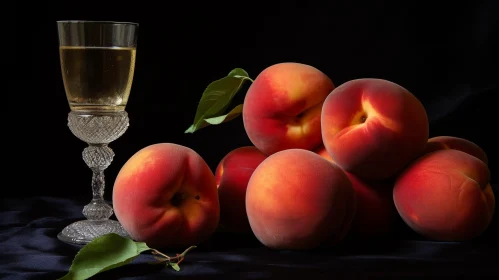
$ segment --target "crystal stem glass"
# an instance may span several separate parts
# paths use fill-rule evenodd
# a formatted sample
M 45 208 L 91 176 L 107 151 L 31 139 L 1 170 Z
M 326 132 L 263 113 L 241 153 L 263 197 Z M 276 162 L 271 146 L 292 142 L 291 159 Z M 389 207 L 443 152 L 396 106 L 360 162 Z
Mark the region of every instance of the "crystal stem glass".
M 107 145 L 124 134 L 129 124 L 128 114 L 125 110 L 128 100 L 134 75 L 138 28 L 138 23 L 101 21 L 57 21 L 60 59 L 64 86 L 70 109 L 68 117 L 68 127 L 75 136 L 88 144 L 82 154 L 83 160 L 93 172 L 91 183 L 93 196 L 92 200 L 83 209 L 83 215 L 87 218 L 68 225 L 56 236 L 62 241 L 73 244 L 87 244 L 95 238 L 108 233 L 115 233 L 125 237 L 130 237 L 118 221 L 109 219 L 113 213 L 112 207 L 103 200 L 105 185 L 104 170 L 111 164 L 114 154 L 112 149 Z

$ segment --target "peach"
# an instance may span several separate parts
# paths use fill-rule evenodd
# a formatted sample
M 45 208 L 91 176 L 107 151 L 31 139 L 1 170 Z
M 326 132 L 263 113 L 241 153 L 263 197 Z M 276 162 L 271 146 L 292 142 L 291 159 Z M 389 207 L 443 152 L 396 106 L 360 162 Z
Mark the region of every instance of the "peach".
M 153 247 L 175 247 L 195 245 L 202 242 L 211 236 L 218 227 L 220 210 L 215 177 L 210 168 L 200 155 L 190 148 L 172 143 L 158 143 L 143 148 L 134 154 L 121 168 L 114 183 L 113 196 L 113 203 L 116 216 L 118 220 L 133 239 L 144 242 Z
M 454 149 L 462 151 L 478 158 L 488 165 L 488 159 L 487 155 L 483 149 L 475 143 L 463 138 L 452 136 L 437 136 L 429 139 L 424 152 L 422 153 L 424 154 L 439 150 L 446 149 Z
M 324 103 L 321 114 L 321 126 L 323 141 L 326 149 L 337 164 L 343 169 L 364 179 L 379 180 L 392 177 L 401 171 L 404 167 L 421 154 L 428 140 L 429 130 L 428 118 L 425 109 L 422 104 L 411 92 L 399 85 L 390 81 L 379 79 L 364 78 L 349 81 L 337 87 L 329 94 Z
M 285 149 L 296 148 L 311 150 L 317 147 L 321 142 L 320 116 L 323 102 L 329 93 L 334 89 L 334 85 L 330 78 L 319 70 L 309 65 L 298 63 L 287 62 L 273 65 L 266 68 L 258 75 L 246 92 L 242 114 L 244 127 L 247 135 L 256 148 L 268 155 Z
M 495 198 L 489 181 L 490 177 L 490 172 L 487 165 L 477 158 L 459 150 L 445 149 L 424 155 L 413 162 L 397 178 L 393 192 L 393 197 L 396 208 L 401 217 L 408 226 L 421 235 L 429 239 L 443 241 L 464 241 L 472 239 L 482 234 L 487 228 L 491 221 L 495 206 Z
M 249 223 L 256 238 L 268 248 L 282 250 L 303 250 L 312 249 L 322 246 L 331 246 L 341 241 L 348 233 L 355 211 L 355 194 L 348 178 L 340 168 L 311 151 L 302 149 L 288 149 L 273 154 L 266 158 L 254 171 L 248 184 L 246 195 L 246 207 Z
M 267 156 L 253 146 L 244 146 L 233 150 L 223 157 L 216 168 L 215 177 L 218 191 L 220 206 L 220 226 L 224 229 L 233 232 L 251 232 L 251 230 L 247 216 L 245 204 L 246 189 L 250 178 L 256 168 Z
M 397 216 L 397 212 L 394 205 L 392 197 L 393 182 L 389 181 L 367 181 L 359 178 L 350 172 L 344 171 L 350 180 L 353 188 L 356 194 L 357 207 L 355 216 L 352 223 L 349 235 L 363 238 L 374 238 L 386 236 L 394 227 Z M 324 147 L 322 147 L 315 151 L 324 158 L 334 163 L 334 161 Z

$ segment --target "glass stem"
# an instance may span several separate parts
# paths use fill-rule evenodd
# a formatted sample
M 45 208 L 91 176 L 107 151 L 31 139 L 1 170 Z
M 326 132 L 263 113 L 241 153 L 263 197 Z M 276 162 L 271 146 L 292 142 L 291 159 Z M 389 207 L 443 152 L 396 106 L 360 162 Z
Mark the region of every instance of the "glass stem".
M 114 157 L 114 153 L 111 148 L 109 148 L 107 144 L 88 144 L 90 145 L 83 150 L 83 158 L 85 162 L 92 171 L 93 172 L 92 181 L 92 188 L 93 198 L 91 202 L 83 208 L 83 213 L 88 220 L 106 220 L 110 218 L 113 213 L 112 207 L 105 202 L 104 199 L 105 182 L 104 171 L 111 163 Z

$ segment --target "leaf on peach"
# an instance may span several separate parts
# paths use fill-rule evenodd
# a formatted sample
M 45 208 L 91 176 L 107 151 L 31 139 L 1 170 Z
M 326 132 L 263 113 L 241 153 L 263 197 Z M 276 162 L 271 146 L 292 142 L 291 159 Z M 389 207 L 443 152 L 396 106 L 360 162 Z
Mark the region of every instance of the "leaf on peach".
M 242 110 L 242 104 L 238 105 L 229 112 L 224 114 L 233 98 L 246 80 L 253 81 L 245 70 L 240 68 L 235 68 L 226 76 L 209 84 L 203 93 L 198 105 L 197 108 L 193 123 L 184 133 L 192 133 L 206 126 L 220 124 L 232 120 L 241 114 Z

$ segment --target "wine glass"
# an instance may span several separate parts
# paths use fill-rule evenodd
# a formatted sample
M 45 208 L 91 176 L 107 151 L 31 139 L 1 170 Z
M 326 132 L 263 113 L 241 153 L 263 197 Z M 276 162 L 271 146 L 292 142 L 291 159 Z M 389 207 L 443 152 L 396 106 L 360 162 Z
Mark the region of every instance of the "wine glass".
M 82 152 L 83 160 L 93 172 L 91 183 L 93 195 L 92 201 L 83 208 L 83 214 L 86 219 L 75 222 L 65 227 L 57 236 L 59 240 L 72 244 L 87 244 L 95 238 L 110 233 L 115 233 L 125 237 L 130 237 L 118 221 L 109 219 L 113 213 L 112 206 L 105 202 L 103 198 L 105 186 L 104 170 L 110 165 L 114 157 L 114 153 L 108 144 L 121 136 L 127 130 L 129 123 L 128 115 L 125 110 L 131 89 L 135 66 L 136 50 L 138 31 L 138 24 L 129 22 L 93 21 L 57 21 L 60 60 L 65 91 L 70 109 L 68 116 L 68 127 L 75 136 L 89 145 Z

